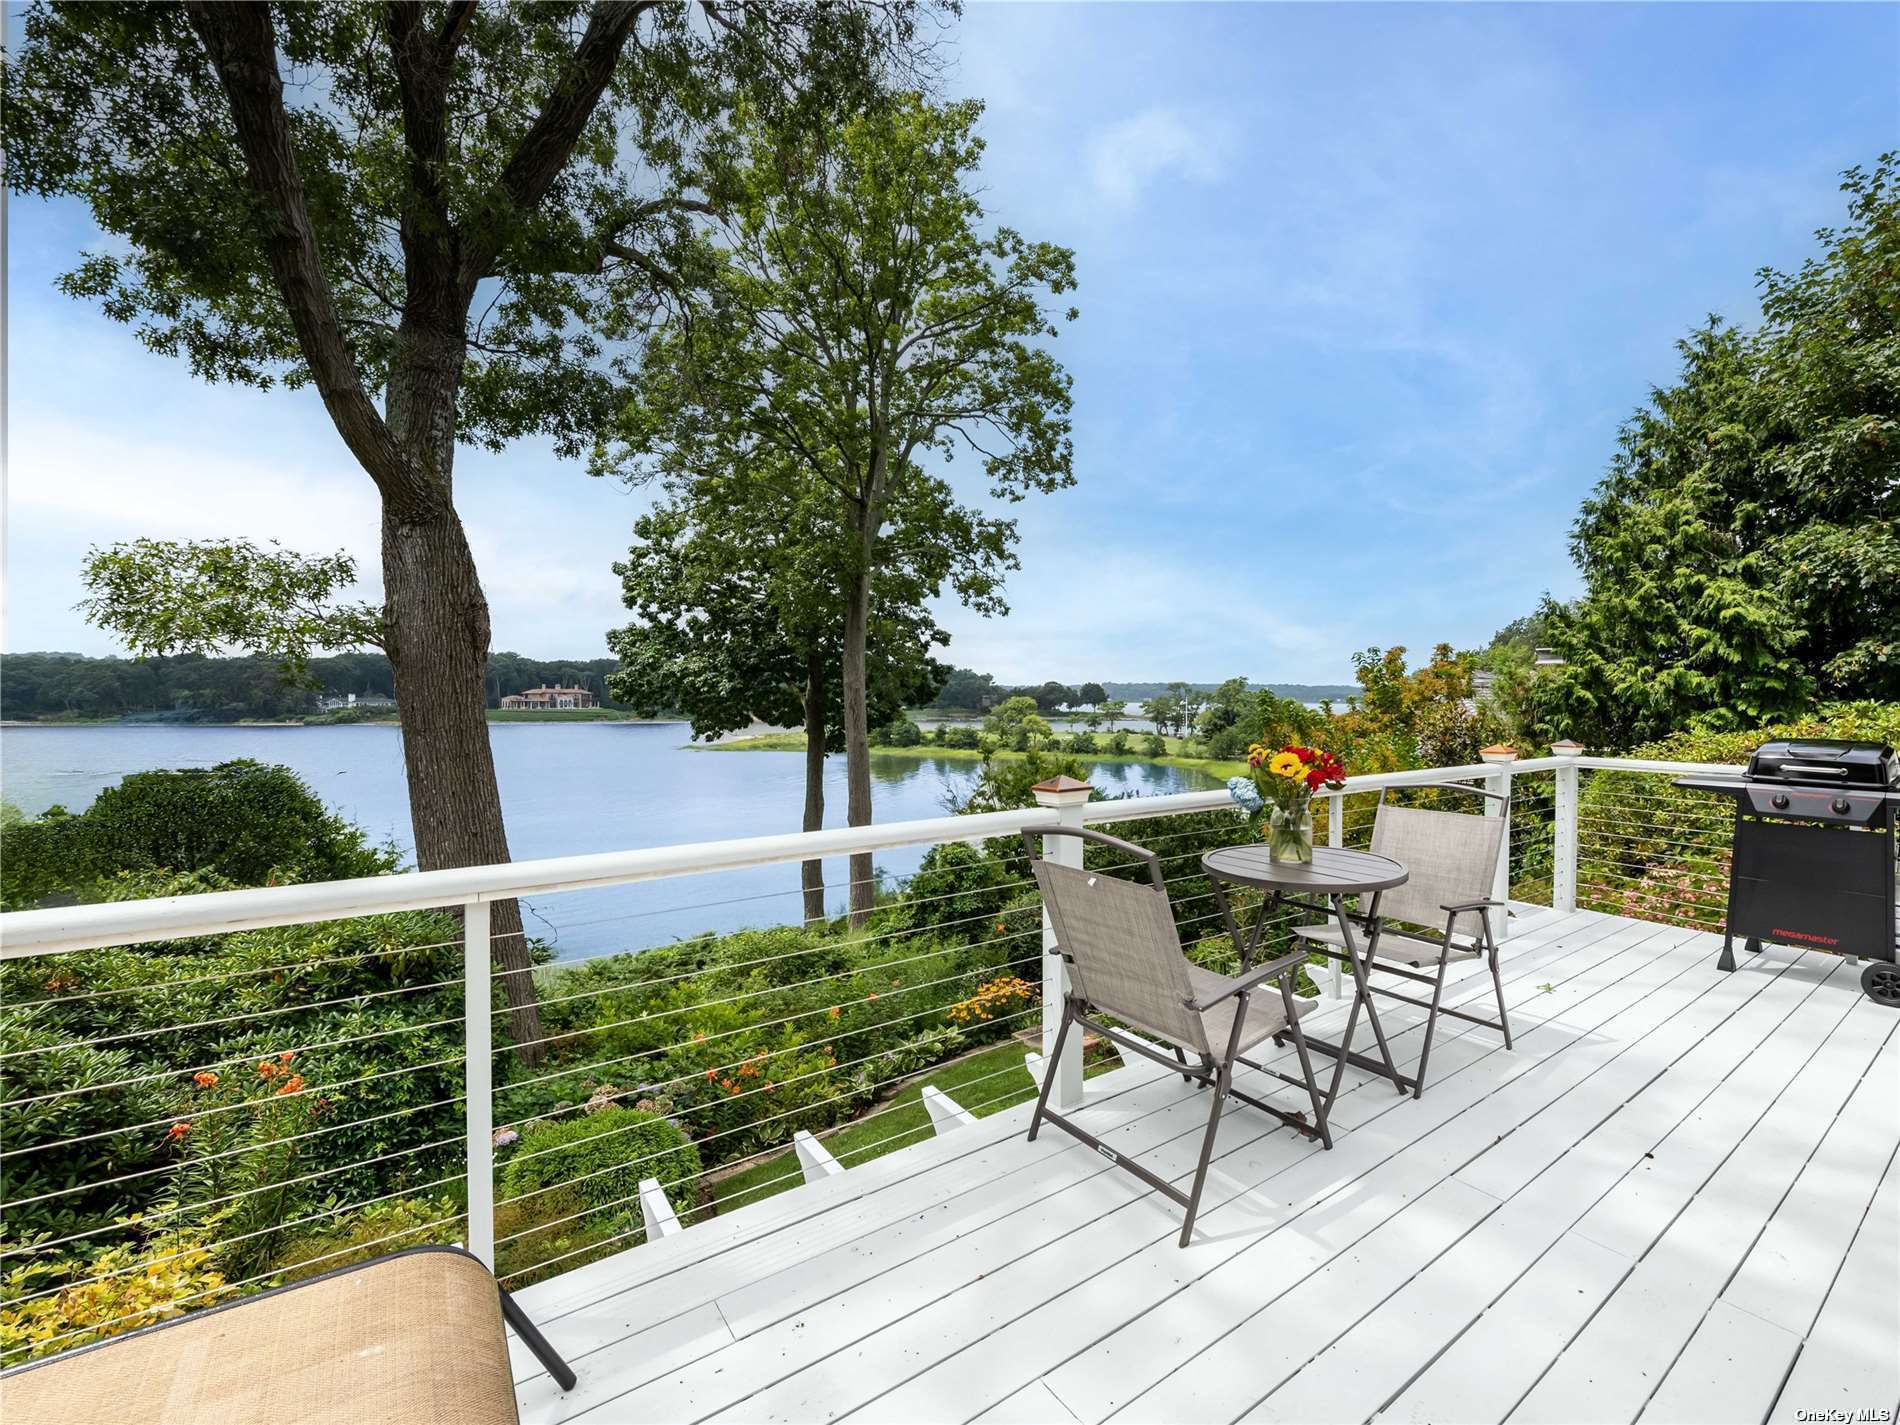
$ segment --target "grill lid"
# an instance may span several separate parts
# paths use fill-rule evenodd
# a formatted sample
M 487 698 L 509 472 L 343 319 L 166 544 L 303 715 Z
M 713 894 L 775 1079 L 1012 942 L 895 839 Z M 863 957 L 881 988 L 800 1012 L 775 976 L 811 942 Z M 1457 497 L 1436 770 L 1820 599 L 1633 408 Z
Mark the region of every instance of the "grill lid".
M 1751 755 L 1745 774 L 1749 780 L 1876 790 L 1900 787 L 1900 766 L 1893 747 L 1878 743 L 1823 739 L 1767 742 Z

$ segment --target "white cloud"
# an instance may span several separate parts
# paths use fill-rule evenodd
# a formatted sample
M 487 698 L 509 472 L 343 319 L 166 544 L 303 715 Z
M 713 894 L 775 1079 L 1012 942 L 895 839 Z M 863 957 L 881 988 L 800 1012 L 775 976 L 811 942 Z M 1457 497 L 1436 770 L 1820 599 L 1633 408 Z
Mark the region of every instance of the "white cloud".
M 1088 170 L 1098 195 L 1113 207 L 1125 210 L 1133 207 L 1145 187 L 1169 172 L 1196 182 L 1212 182 L 1220 176 L 1219 141 L 1205 126 L 1197 129 L 1172 108 L 1153 107 L 1115 123 L 1096 135 L 1089 144 Z

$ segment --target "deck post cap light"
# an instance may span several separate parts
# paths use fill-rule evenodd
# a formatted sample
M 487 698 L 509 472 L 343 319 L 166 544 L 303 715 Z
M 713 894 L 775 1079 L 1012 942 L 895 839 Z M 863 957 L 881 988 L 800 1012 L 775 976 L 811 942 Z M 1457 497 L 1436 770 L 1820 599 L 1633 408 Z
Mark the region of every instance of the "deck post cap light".
M 1581 755 L 1586 749 L 1585 745 L 1576 741 L 1567 739 L 1550 744 L 1550 755 L 1564 757 L 1576 757 Z
M 1487 763 L 1508 763 L 1516 760 L 1517 756 L 1516 748 L 1506 745 L 1498 744 L 1481 749 L 1480 754 L 1481 759 Z
M 1038 784 L 1031 789 L 1039 805 L 1049 807 L 1060 807 L 1086 802 L 1093 793 L 1092 784 L 1066 775 L 1060 775 Z

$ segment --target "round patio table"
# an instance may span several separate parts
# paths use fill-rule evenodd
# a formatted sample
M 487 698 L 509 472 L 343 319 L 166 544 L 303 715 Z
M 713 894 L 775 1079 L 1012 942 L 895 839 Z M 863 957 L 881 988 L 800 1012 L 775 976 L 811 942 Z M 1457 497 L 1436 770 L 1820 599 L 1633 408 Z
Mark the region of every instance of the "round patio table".
M 1284 902 L 1336 918 L 1344 948 L 1339 952 L 1313 941 L 1315 951 L 1345 962 L 1353 971 L 1355 999 L 1339 1044 L 1308 1038 L 1306 1047 L 1336 1059 L 1329 1097 L 1337 1094 L 1344 1067 L 1348 1062 L 1390 1080 L 1405 1095 L 1416 1087 L 1396 1066 L 1368 987 L 1367 971 L 1382 928 L 1377 911 L 1381 892 L 1406 882 L 1410 871 L 1399 861 L 1369 852 L 1335 847 L 1315 846 L 1311 862 L 1274 861 L 1266 844 L 1257 842 L 1212 850 L 1201 857 L 1228 930 L 1240 954 L 1243 973 L 1251 964 L 1271 911 Z M 1262 891 L 1266 897 L 1249 936 L 1244 941 L 1227 895 L 1227 886 L 1241 886 Z M 1352 1036 L 1362 1007 L 1379 1048 L 1378 1060 L 1351 1050 Z M 1362 952 L 1344 902 L 1349 895 L 1370 897 L 1359 919 L 1365 925 L 1367 938 Z

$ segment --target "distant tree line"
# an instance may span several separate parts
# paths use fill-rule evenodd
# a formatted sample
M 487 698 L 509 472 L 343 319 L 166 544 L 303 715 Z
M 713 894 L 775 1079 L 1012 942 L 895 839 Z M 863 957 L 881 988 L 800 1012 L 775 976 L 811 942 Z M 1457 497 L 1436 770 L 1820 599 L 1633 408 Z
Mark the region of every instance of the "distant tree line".
M 188 655 L 134 659 L 51 652 L 0 654 L 0 717 L 12 720 L 115 717 L 144 714 L 171 714 L 195 720 L 305 716 L 319 711 L 324 697 L 395 697 L 394 677 L 388 658 L 378 651 L 310 658 L 307 680 L 286 679 L 281 661 L 268 657 L 211 657 Z M 503 696 L 537 686 L 558 684 L 589 689 L 608 707 L 624 706 L 611 697 L 606 678 L 619 666 L 613 658 L 544 660 L 504 651 L 488 657 L 485 678 L 486 705 L 497 708 Z
M 1013 685 L 1001 683 L 991 675 L 964 668 L 954 668 L 929 706 L 946 711 L 984 711 L 1014 697 L 1030 697 L 1043 712 L 1082 706 L 1102 709 L 1107 703 L 1143 704 L 1158 698 L 1171 698 L 1181 704 L 1193 704 L 1197 713 L 1211 695 L 1225 688 L 1231 701 L 1231 685 L 1237 682 L 1244 691 L 1268 692 L 1277 697 L 1305 703 L 1353 696 L 1359 689 L 1347 684 L 1256 683 L 1242 678 L 1219 683 L 1090 681 L 1071 686 L 1052 680 L 1037 684 Z

